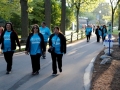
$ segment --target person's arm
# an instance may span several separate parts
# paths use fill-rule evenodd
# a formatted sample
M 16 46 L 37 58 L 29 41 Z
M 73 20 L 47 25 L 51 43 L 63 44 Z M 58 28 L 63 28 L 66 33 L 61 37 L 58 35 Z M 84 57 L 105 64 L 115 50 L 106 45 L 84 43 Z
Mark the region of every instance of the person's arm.
M 41 40 L 41 45 L 42 43 L 41 49 L 42 47 L 42 52 L 45 53 L 46 52 L 45 47 L 44 38 L 42 34 L 40 33 L 39 33 Z
M 18 36 L 16 32 L 14 32 L 15 36 L 15 39 L 17 44 L 19 48 L 19 51 L 21 49 L 20 46 L 20 44 Z
M 52 33 L 49 38 L 48 44 L 49 42 L 49 47 L 53 46 L 52 45 L 52 40 L 51 42 L 52 35 Z
M 64 35 L 64 53 L 65 55 L 67 50 L 66 47 L 66 39 Z
M 52 35 L 51 34 L 49 27 L 48 30 L 48 36 Z
M 28 55 L 29 55 L 30 47 L 30 38 L 32 35 L 33 34 L 29 34 L 29 37 L 28 35 L 25 47 L 25 54 Z

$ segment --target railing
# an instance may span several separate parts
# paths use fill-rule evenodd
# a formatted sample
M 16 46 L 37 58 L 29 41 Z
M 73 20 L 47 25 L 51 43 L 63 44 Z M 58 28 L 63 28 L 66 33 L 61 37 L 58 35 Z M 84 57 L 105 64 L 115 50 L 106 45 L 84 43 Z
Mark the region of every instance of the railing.
M 74 41 L 81 40 L 79 39 L 85 38 L 85 31 L 84 30 L 80 30 L 78 33 L 76 32 L 71 31 L 69 34 L 65 35 L 67 42 L 68 43 L 72 43 Z M 21 45 L 25 45 L 25 42 L 21 42 L 21 38 L 19 38 L 19 39 L 21 43 Z M 25 41 L 25 40 L 26 39 L 22 40 Z
M 77 33 L 78 32 L 72 32 L 69 34 L 64 36 L 66 36 L 67 43 L 72 43 L 74 41 L 81 40 L 79 39 L 85 38 L 85 31 L 81 30 L 81 31 Z

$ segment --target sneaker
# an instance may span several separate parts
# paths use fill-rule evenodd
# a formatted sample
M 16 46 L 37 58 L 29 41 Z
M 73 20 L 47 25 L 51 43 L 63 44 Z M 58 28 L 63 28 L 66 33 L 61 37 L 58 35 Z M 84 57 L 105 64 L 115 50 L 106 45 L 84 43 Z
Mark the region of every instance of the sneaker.
M 44 59 L 46 59 L 46 57 L 44 56 L 41 57 Z
M 58 74 L 56 73 L 52 73 L 53 76 L 56 76 Z
M 10 74 L 11 72 L 12 71 L 7 71 L 6 74 Z
M 46 59 L 44 56 L 43 59 Z
M 39 73 L 39 71 L 35 71 L 37 72 L 32 72 L 32 75 L 38 75 Z
M 39 73 L 39 71 L 37 71 L 36 74 L 37 76 Z

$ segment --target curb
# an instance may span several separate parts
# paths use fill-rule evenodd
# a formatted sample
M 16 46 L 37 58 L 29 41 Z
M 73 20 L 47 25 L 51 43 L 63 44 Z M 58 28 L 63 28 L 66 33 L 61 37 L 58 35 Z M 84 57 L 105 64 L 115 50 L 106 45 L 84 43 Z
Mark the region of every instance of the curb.
M 83 79 L 84 83 L 84 86 L 85 90 L 90 90 L 92 77 L 93 67 L 94 69 L 94 63 L 95 61 L 97 56 L 93 58 L 85 70 L 84 77 L 83 76 L 84 81 Z M 113 45 L 119 45 L 118 42 L 114 42 Z
M 85 90 L 90 90 L 91 82 L 91 80 L 92 78 L 91 79 L 93 70 L 94 64 L 94 62 L 96 58 L 97 57 L 94 57 L 89 64 L 85 70 L 84 77 L 84 86 Z

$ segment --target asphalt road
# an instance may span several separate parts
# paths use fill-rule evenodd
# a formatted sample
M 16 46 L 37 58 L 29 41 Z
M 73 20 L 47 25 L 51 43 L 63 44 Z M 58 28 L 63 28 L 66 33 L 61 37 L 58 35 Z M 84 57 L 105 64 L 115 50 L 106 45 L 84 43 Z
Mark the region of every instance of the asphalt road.
M 41 67 L 40 74 L 38 75 L 32 76 L 31 73 L 32 71 L 30 57 L 29 55 L 25 55 L 24 53 L 14 54 L 13 61 L 13 66 L 12 73 L 8 75 L 4 74 L 6 73 L 6 63 L 2 55 L 0 55 L 0 90 L 84 90 L 84 83 L 83 79 L 84 73 L 86 68 L 90 62 L 103 48 L 102 42 L 98 43 L 96 42 L 96 38 L 93 34 L 90 41 L 87 44 L 86 39 L 81 40 L 72 44 L 69 44 L 67 47 L 67 52 L 63 57 L 63 72 L 61 73 L 59 73 L 59 71 L 57 76 L 52 76 L 52 66 L 51 57 L 49 53 L 47 53 L 47 55 L 46 59 L 42 59 L 42 57 L 40 61 L 41 63 Z

